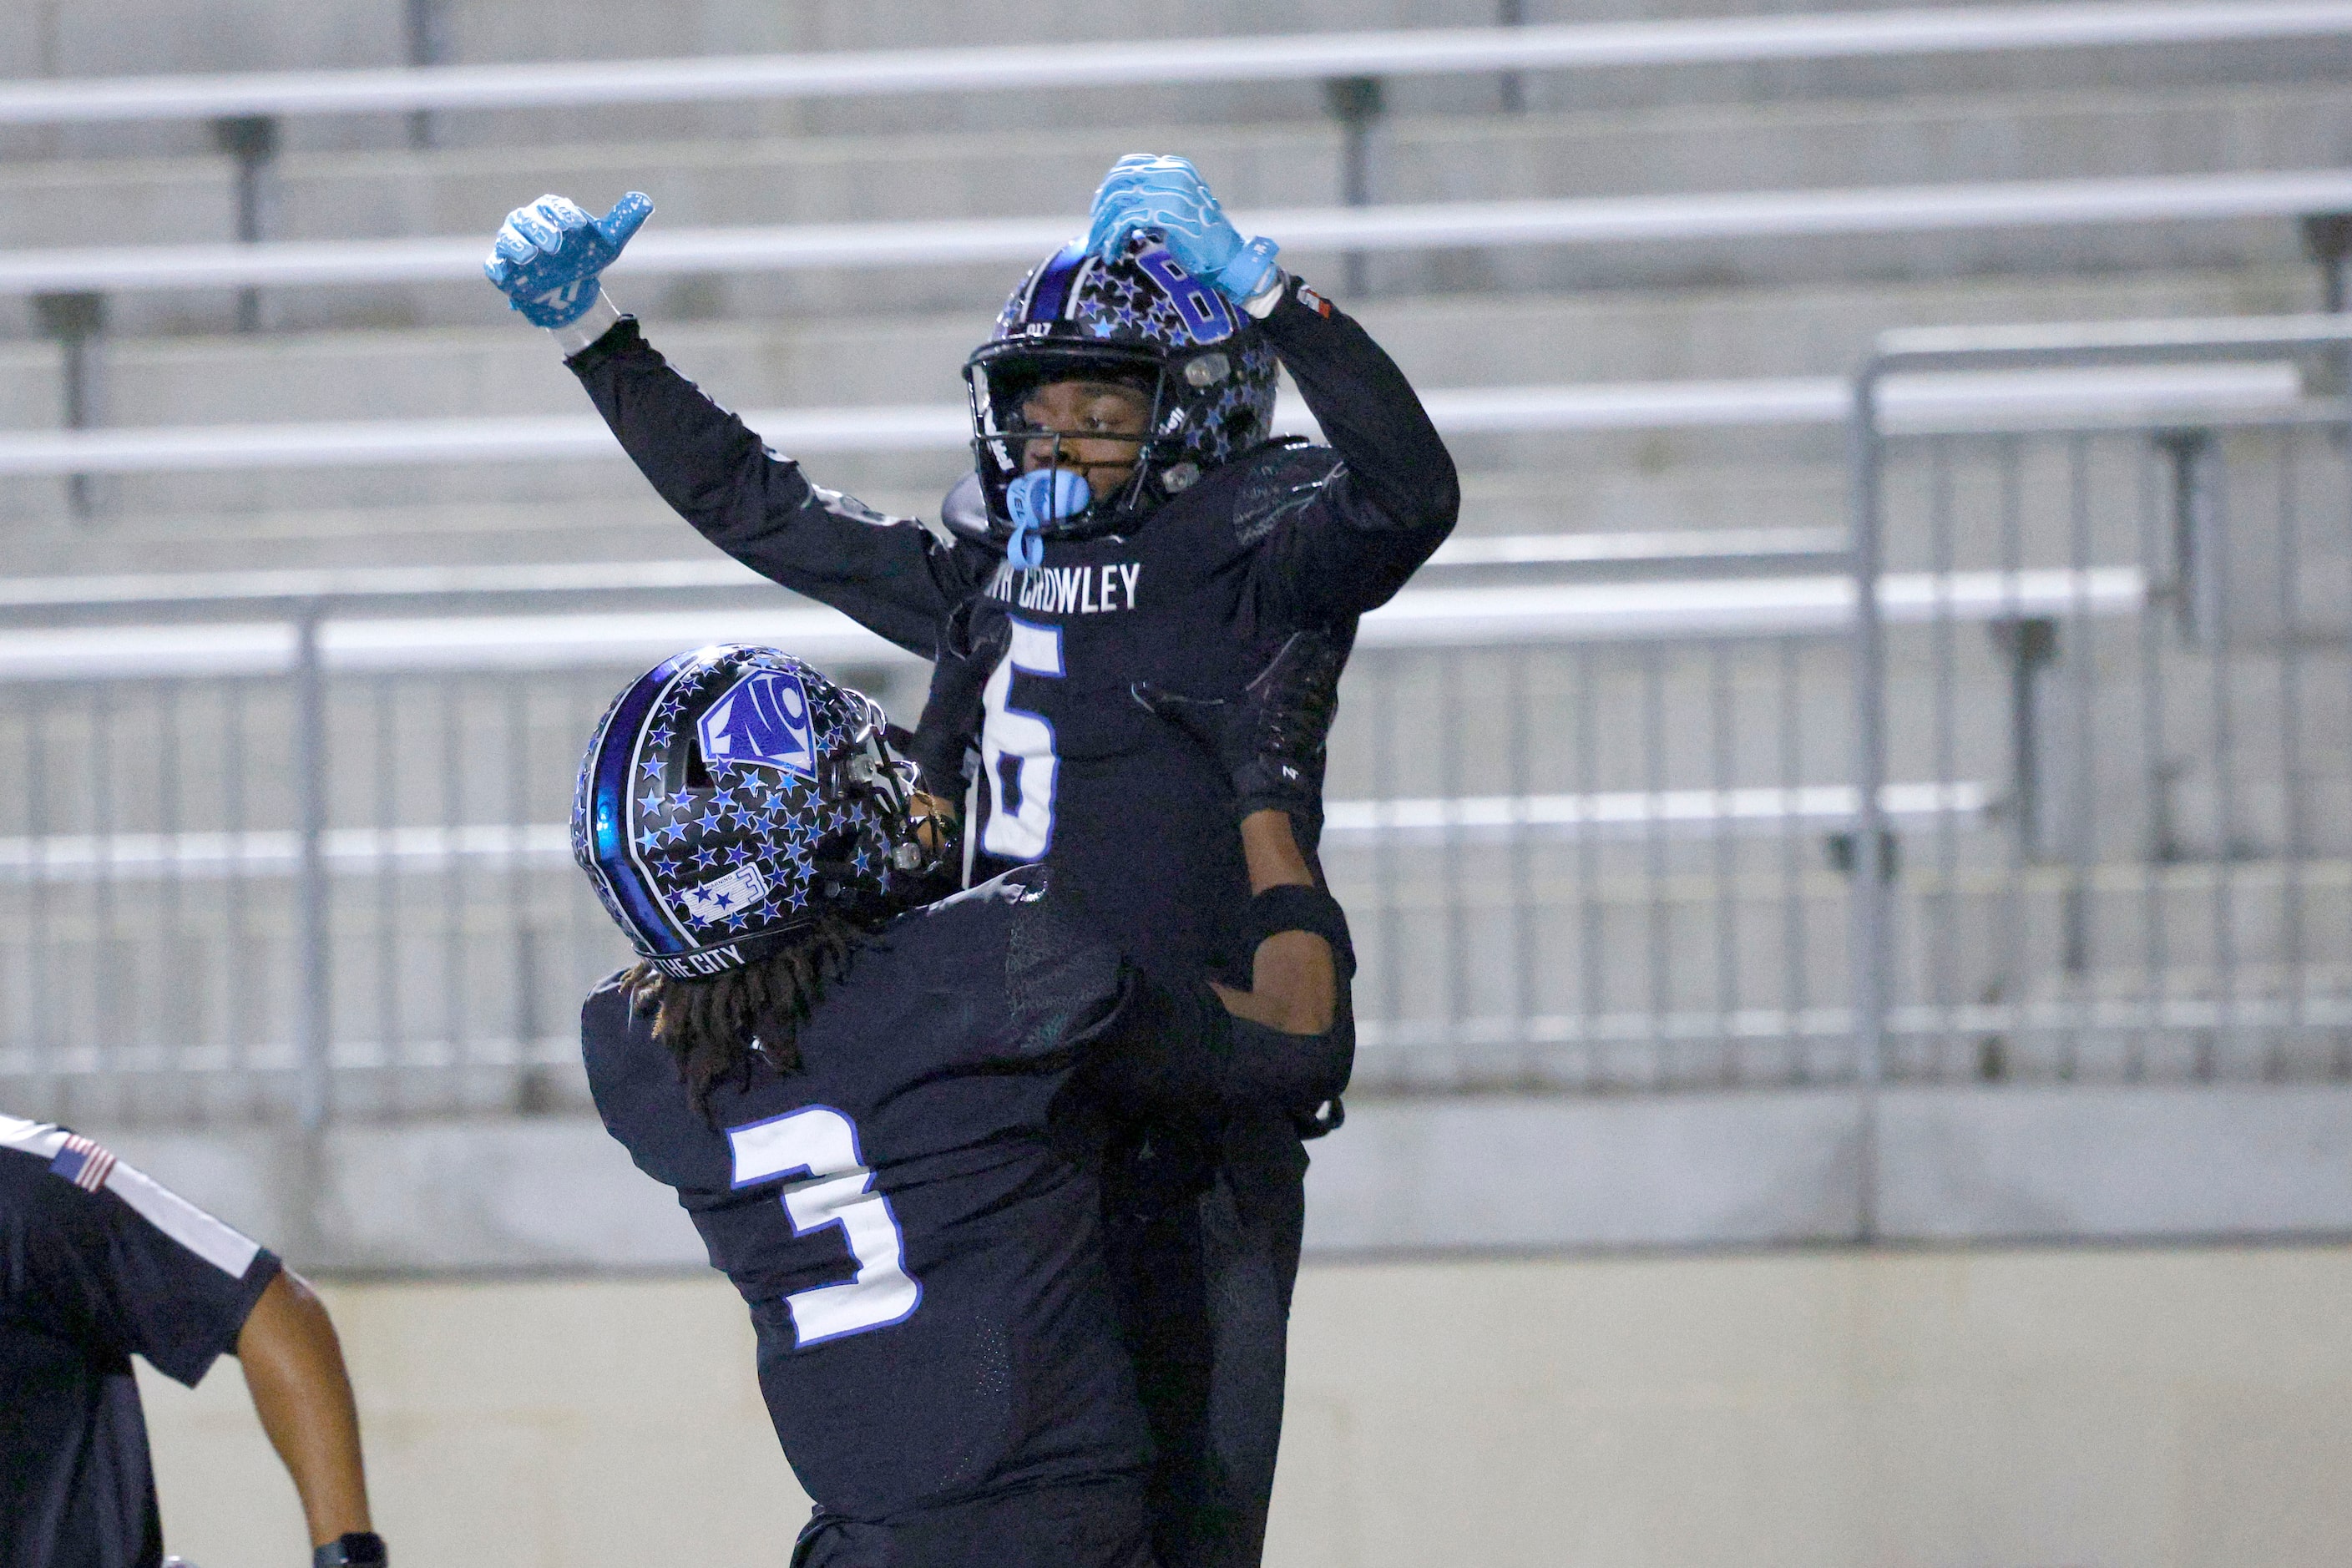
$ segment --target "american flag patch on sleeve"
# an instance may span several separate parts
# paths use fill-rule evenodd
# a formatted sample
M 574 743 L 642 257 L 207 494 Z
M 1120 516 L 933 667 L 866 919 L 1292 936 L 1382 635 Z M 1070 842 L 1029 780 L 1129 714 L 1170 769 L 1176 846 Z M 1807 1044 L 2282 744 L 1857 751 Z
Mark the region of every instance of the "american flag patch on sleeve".
M 95 1193 L 102 1187 L 116 1166 L 116 1156 L 89 1138 L 77 1134 L 67 1134 L 61 1147 L 49 1164 L 50 1171 L 86 1191 Z

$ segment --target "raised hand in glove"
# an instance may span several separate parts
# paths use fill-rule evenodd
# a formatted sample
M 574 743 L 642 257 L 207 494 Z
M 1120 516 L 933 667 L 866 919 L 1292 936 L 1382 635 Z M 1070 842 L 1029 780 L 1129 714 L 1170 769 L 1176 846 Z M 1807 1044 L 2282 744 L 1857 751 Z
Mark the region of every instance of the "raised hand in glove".
M 1286 811 L 1307 838 L 1308 825 L 1319 822 L 1321 783 L 1328 733 L 1336 710 L 1337 685 L 1347 657 L 1344 647 L 1325 632 L 1296 632 L 1237 699 L 1198 699 L 1166 691 L 1143 681 L 1132 684 L 1131 694 L 1146 709 L 1178 726 L 1216 757 L 1234 784 L 1236 821 L 1267 808 Z
M 1115 260 L 1136 232 L 1156 231 L 1185 270 L 1209 282 L 1229 300 L 1240 304 L 1264 292 L 1278 277 L 1274 259 L 1280 247 L 1263 237 L 1244 242 L 1194 166 L 1181 156 L 1130 153 L 1117 162 L 1095 195 L 1086 247 L 1107 263 Z
M 599 278 L 655 209 L 648 196 L 633 191 L 621 198 L 602 219 L 594 218 L 563 196 L 549 195 L 508 215 L 483 265 L 486 278 L 509 298 L 510 306 L 535 325 L 551 329 L 564 328 L 588 312 L 600 296 Z

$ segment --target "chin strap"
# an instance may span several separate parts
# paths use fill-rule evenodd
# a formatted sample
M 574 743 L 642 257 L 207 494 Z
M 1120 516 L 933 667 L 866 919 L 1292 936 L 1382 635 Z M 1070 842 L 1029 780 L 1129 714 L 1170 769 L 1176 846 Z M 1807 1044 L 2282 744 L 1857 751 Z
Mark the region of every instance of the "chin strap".
M 1034 531 L 1035 522 L 1026 518 L 1019 518 L 1014 521 L 1006 550 L 1008 563 L 1024 572 L 1039 568 L 1043 563 L 1042 538 Z

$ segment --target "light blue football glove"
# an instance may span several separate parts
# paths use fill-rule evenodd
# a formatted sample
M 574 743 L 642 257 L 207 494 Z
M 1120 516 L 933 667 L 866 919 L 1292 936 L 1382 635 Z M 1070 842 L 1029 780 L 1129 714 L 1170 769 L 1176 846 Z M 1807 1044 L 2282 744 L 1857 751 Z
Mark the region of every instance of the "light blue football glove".
M 483 270 L 490 282 L 509 297 L 510 306 L 536 326 L 553 329 L 564 327 L 592 310 L 599 295 L 599 278 L 655 209 L 648 196 L 633 191 L 622 197 L 602 219 L 595 219 L 565 197 L 550 195 L 510 213 L 499 232 Z
M 1117 162 L 1095 195 L 1086 247 L 1107 263 L 1116 258 L 1137 231 L 1157 231 L 1174 258 L 1192 275 L 1205 279 L 1236 304 L 1261 293 L 1275 279 L 1278 244 L 1262 237 L 1244 242 L 1194 166 L 1183 157 L 1130 153 Z

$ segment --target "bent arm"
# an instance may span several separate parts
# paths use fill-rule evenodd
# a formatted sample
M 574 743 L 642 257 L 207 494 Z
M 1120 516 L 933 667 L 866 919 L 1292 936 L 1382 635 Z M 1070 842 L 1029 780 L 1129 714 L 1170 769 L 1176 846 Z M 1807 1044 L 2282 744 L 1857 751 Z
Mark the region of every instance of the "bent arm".
M 887 517 L 844 495 L 811 484 L 796 462 L 775 454 L 734 414 L 717 404 L 645 342 L 635 318 L 624 316 L 567 361 L 622 446 L 663 499 L 710 542 L 771 580 L 840 610 L 874 632 L 924 658 L 932 658 L 938 621 L 971 591 L 972 573 L 958 552 L 913 520 Z
M 337 1335 L 326 1310 L 305 1282 L 282 1270 L 260 1295 L 239 1334 L 236 1348 L 259 1421 L 298 1489 L 314 1547 L 325 1545 L 348 1533 L 371 1531 L 357 1414 Z
M 1331 626 L 1385 603 L 1450 533 L 1459 515 L 1460 493 L 1455 465 L 1404 373 L 1356 322 L 1293 279 L 1261 324 L 1340 462 L 1319 483 L 1303 487 L 1265 543 L 1260 582 L 1278 625 Z
M 1344 1091 L 1353 1064 L 1353 1026 L 1343 1002 L 1328 1028 L 1313 1034 L 1292 1032 L 1236 1014 L 1206 982 L 1170 986 L 1132 973 L 1118 1027 L 1100 1041 L 1088 1075 L 1095 1089 L 1109 1103 L 1129 1114 L 1163 1112 L 1193 1115 L 1269 1109 L 1305 1118 Z
M 1283 930 L 1265 935 L 1254 951 L 1252 988 L 1244 991 L 1212 982 L 1212 988 L 1232 1016 L 1288 1035 L 1320 1036 L 1331 1029 L 1339 998 L 1338 965 L 1328 939 L 1306 930 Z M 1285 811 L 1267 809 L 1252 813 L 1239 825 L 1254 897 L 1277 887 L 1314 888 L 1314 879 L 1297 846 L 1291 819 Z
M 1352 1065 L 1354 1034 L 1344 964 L 1329 935 L 1294 927 L 1271 931 L 1255 948 L 1252 985 L 1246 991 L 1203 981 L 1182 986 L 1164 985 L 1132 972 L 1118 1029 L 1097 1058 L 1097 1080 L 1108 1099 L 1130 1110 L 1171 1110 L 1192 1113 L 1270 1108 L 1306 1117 L 1344 1091 Z M 1286 813 L 1265 809 L 1244 819 L 1243 833 L 1255 896 L 1281 889 L 1297 889 L 1326 907 L 1343 952 L 1346 933 L 1336 907 L 1317 891 Z

